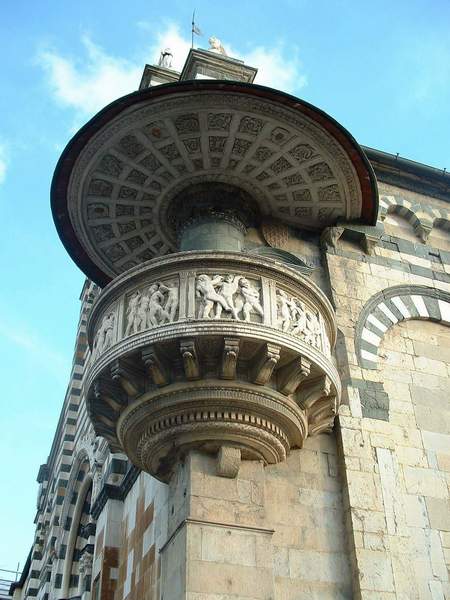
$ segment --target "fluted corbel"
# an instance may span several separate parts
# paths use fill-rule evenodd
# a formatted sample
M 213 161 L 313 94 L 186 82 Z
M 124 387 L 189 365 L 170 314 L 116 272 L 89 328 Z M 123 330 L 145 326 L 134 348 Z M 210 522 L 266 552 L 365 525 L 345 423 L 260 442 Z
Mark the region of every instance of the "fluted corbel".
M 380 235 L 378 234 L 371 235 L 371 234 L 367 232 L 362 235 L 361 240 L 361 245 L 366 254 L 371 255 L 374 253 L 374 249 L 378 244 L 380 240 Z
M 331 389 L 331 380 L 327 375 L 323 375 L 311 381 L 306 383 L 301 387 L 297 396 L 297 401 L 301 407 L 306 410 L 309 410 L 314 403 L 324 396 L 329 396 Z
M 299 386 L 301 382 L 305 380 L 309 375 L 311 370 L 311 363 L 305 357 L 300 357 L 281 368 L 277 373 L 278 375 L 278 388 L 281 393 L 288 395 L 294 393 Z
M 126 359 L 118 358 L 111 363 L 111 375 L 113 380 L 119 384 L 128 396 L 133 397 L 144 391 L 144 380 L 143 373 L 140 369 L 126 361 Z
M 167 385 L 170 381 L 168 371 L 160 357 L 154 345 L 150 345 L 142 350 L 142 359 L 145 365 L 147 371 L 156 385 L 161 386 Z
M 328 227 L 324 229 L 320 237 L 320 244 L 323 250 L 335 249 L 337 242 L 341 236 L 344 231 L 344 227 L 340 226 L 336 226 L 332 227 Z
M 127 398 L 121 386 L 104 375 L 98 376 L 93 385 L 93 394 L 95 403 L 101 402 L 109 405 L 114 411 L 119 411 L 128 404 Z
M 237 362 L 239 351 L 239 339 L 235 338 L 224 338 L 224 347 L 222 355 L 221 370 L 221 377 L 224 379 L 235 379 L 236 375 L 236 370 Z
M 200 367 L 197 353 L 195 345 L 195 342 L 192 338 L 187 340 L 180 340 L 180 352 L 182 357 L 185 375 L 188 380 L 195 380 L 200 378 Z
M 331 381 L 328 376 L 324 375 L 309 383 L 309 382 L 302 386 L 297 397 L 297 401 L 307 414 L 309 435 L 313 435 L 327 431 L 331 431 L 338 408 L 336 395 L 332 391 Z
M 95 432 L 98 436 L 105 438 L 110 448 L 113 453 L 122 452 L 122 448 L 119 446 L 115 432 L 115 427 L 109 426 L 100 420 L 96 419 L 94 426 Z
M 280 347 L 270 343 L 266 343 L 256 357 L 252 372 L 252 380 L 255 384 L 264 385 L 270 380 L 274 369 L 280 358 Z
M 308 415 L 309 431 L 310 435 L 313 435 L 324 432 L 328 432 L 332 429 L 337 412 L 337 400 L 335 395 L 325 396 L 325 397 L 313 404 L 311 408 L 307 411 Z

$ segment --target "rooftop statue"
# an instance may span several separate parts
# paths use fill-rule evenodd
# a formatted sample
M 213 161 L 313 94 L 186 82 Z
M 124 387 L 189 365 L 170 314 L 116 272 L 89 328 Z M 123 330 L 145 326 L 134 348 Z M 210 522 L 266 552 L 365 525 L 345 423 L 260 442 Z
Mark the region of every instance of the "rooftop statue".
M 227 56 L 227 54 L 220 40 L 214 36 L 211 36 L 208 40 L 210 46 L 207 51 L 214 52 Z
M 162 50 L 160 54 L 159 63 L 158 61 L 158 66 L 165 68 L 169 68 L 169 70 L 172 66 L 172 62 L 173 56 L 172 52 L 170 48 L 165 48 L 167 49 Z

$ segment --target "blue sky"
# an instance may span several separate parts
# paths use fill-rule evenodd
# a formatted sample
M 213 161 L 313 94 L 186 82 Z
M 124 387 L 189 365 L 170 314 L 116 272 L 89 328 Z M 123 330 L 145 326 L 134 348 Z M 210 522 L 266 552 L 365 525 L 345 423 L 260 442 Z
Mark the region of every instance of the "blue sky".
M 322 108 L 347 127 L 360 143 L 441 168 L 450 169 L 450 2 L 446 0 L 387 0 L 370 1 L 304 0 L 204 2 L 133 0 L 127 3 L 110 0 L 38 0 L 3 0 L 0 5 L 1 89 L 0 100 L 0 204 L 3 234 L 0 238 L 0 256 L 3 283 L 0 294 L 0 343 L 2 394 L 0 453 L 3 463 L 0 503 L 0 568 L 12 568 L 25 561 L 33 538 L 38 466 L 46 461 L 64 395 L 71 363 L 83 275 L 69 260 L 54 230 L 49 205 L 49 188 L 54 166 L 67 141 L 86 120 L 111 100 L 137 88 L 145 62 L 156 61 L 161 47 L 171 46 L 176 66 L 182 66 L 190 41 L 190 20 L 195 5 L 198 24 L 206 36 L 195 39 L 198 46 L 207 47 L 207 36 L 217 35 L 231 56 L 241 57 L 260 70 L 257 82 L 289 91 Z

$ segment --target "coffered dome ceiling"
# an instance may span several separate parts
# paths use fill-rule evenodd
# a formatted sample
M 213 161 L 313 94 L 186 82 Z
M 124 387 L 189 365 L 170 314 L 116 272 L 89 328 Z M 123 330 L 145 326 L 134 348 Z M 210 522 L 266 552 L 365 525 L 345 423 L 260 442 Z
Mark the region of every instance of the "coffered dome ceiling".
M 261 86 L 215 81 L 196 81 L 166 85 L 131 94 L 112 103 L 92 119 L 71 141 L 59 161 L 52 184 L 52 209 L 59 234 L 72 257 L 88 276 L 102 286 L 118 274 L 142 262 L 177 250 L 176 236 L 168 217 L 172 201 L 194 184 L 213 182 L 230 184 L 243 190 L 252 197 L 261 217 L 270 216 L 296 227 L 320 230 L 335 223 L 337 219 L 354 220 L 369 224 L 375 223 L 377 211 L 377 191 L 373 172 L 362 150 L 346 130 L 321 111 L 293 97 Z

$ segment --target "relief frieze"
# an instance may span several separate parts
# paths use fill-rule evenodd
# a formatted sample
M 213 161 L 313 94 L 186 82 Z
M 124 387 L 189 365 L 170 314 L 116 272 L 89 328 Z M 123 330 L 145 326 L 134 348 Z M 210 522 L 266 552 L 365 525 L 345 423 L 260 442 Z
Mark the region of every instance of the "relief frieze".
M 179 301 L 179 293 L 178 284 L 170 283 L 155 282 L 145 289 L 135 291 L 128 300 L 128 305 L 126 309 L 126 317 L 125 336 L 136 333 L 174 321 L 177 312 Z
M 277 327 L 286 333 L 298 336 L 306 343 L 314 347 L 328 355 L 330 354 L 330 346 L 321 314 L 318 312 L 307 309 L 304 302 L 295 296 L 289 296 L 284 290 L 276 289 L 277 307 Z
M 223 310 L 233 319 L 248 321 L 257 320 L 264 317 L 264 311 L 260 299 L 260 290 L 245 277 L 235 274 L 218 275 L 198 274 L 196 282 L 196 296 L 199 303 L 198 314 L 198 319 L 223 318 Z
M 115 311 L 109 311 L 103 316 L 94 338 L 92 354 L 94 358 L 98 356 L 108 349 L 113 343 L 114 333 L 114 329 L 116 318 Z
M 182 270 L 170 276 L 144 282 L 133 288 L 114 303 L 114 307 L 105 308 L 97 323 L 92 343 L 93 357 L 98 357 L 123 338 L 182 321 L 232 321 L 244 323 L 263 324 L 295 337 L 324 354 L 330 357 L 329 331 L 319 305 L 316 309 L 308 297 L 291 289 L 282 289 L 269 279 L 242 271 L 219 270 Z

